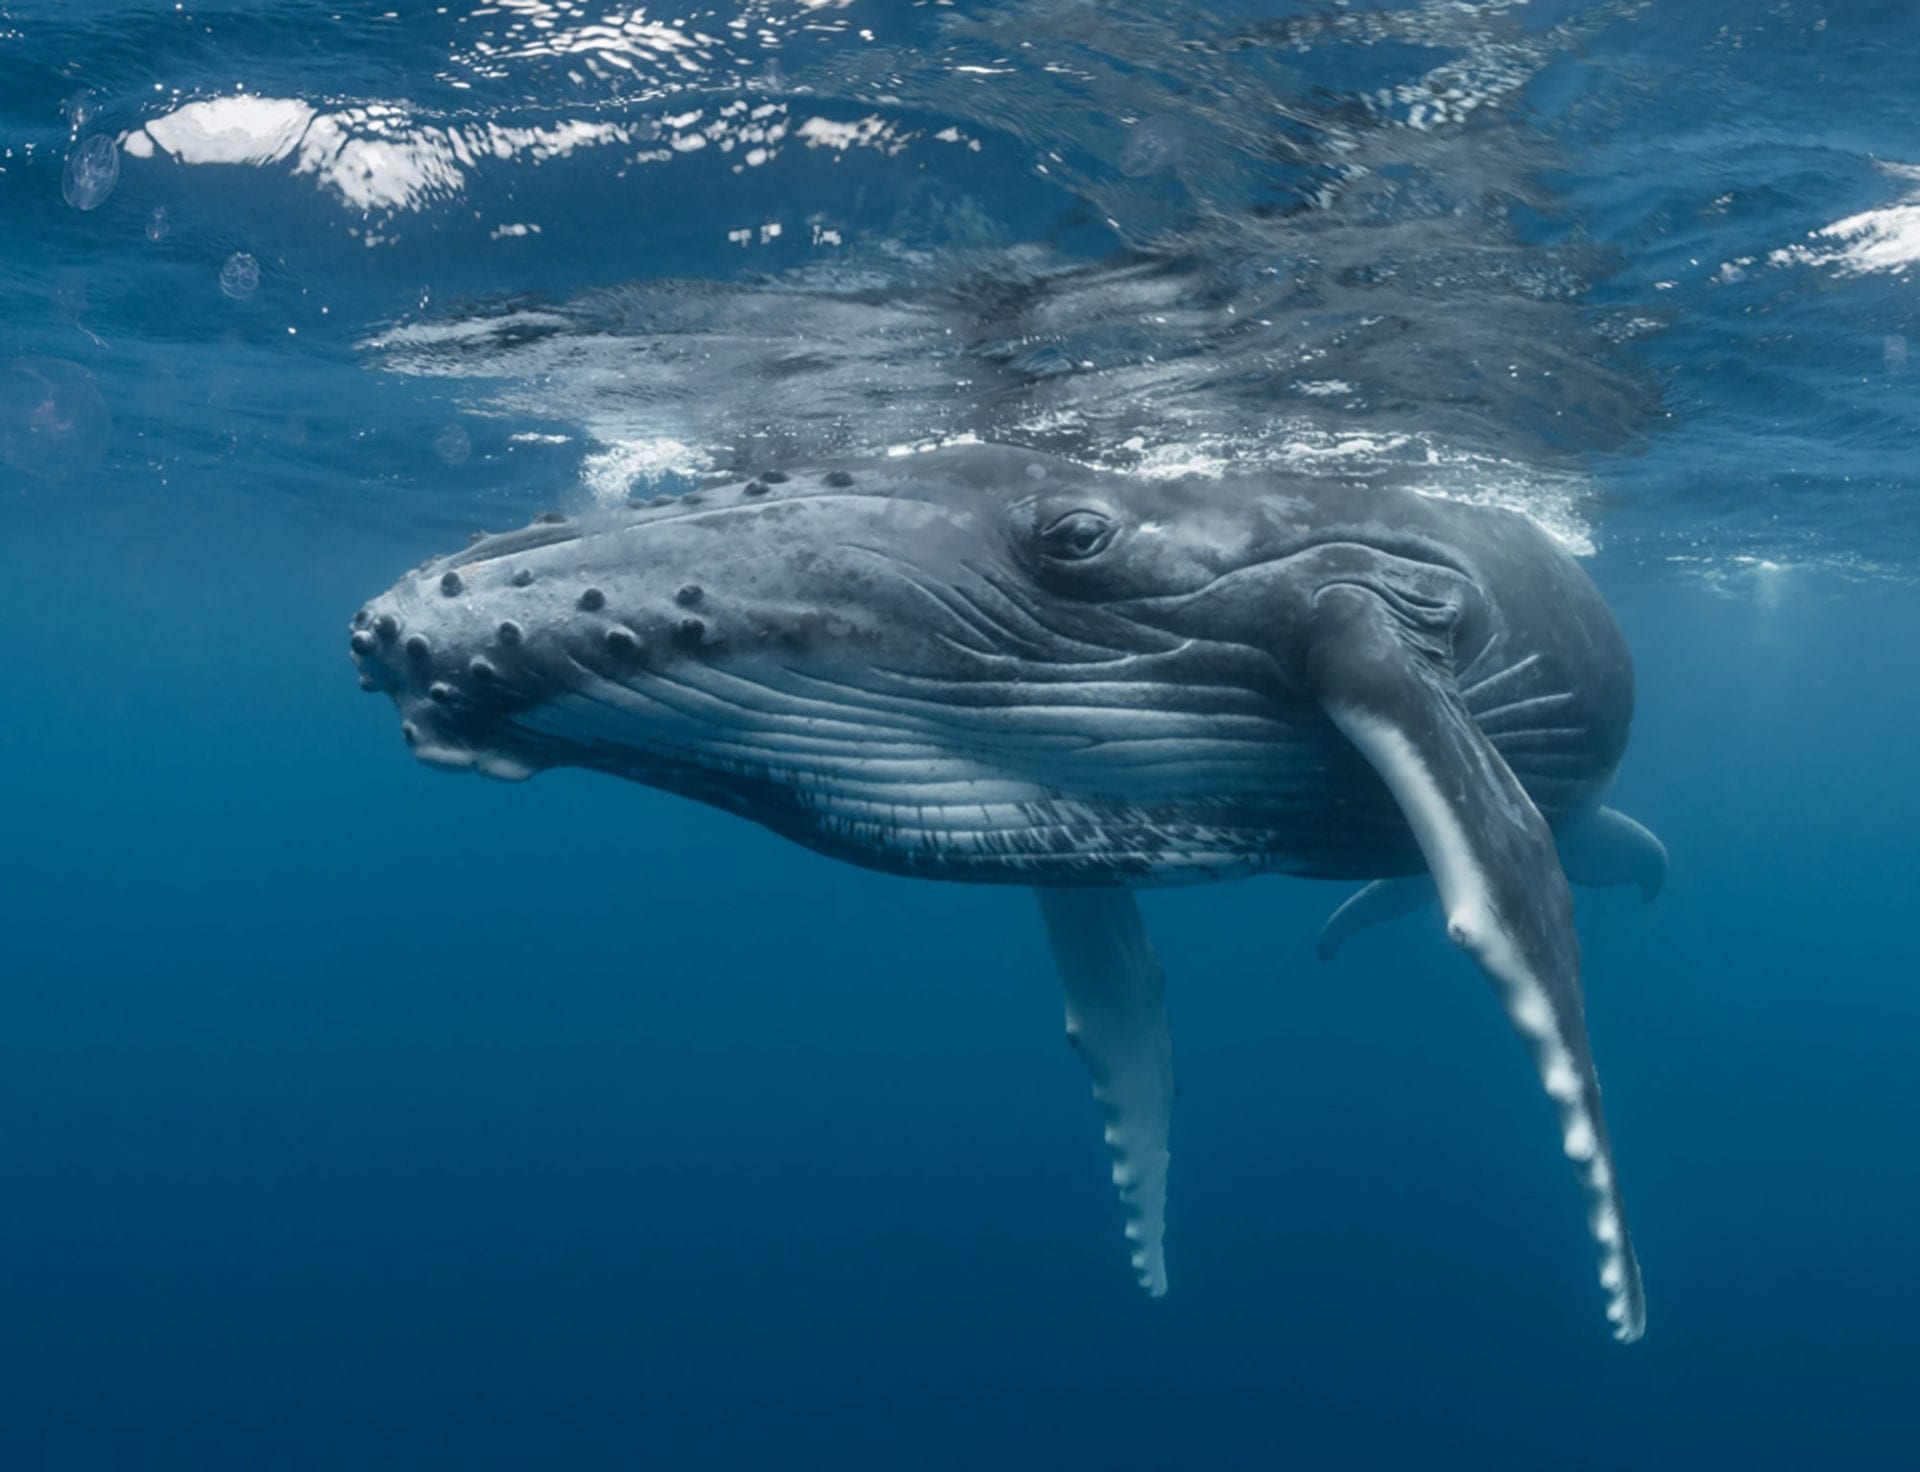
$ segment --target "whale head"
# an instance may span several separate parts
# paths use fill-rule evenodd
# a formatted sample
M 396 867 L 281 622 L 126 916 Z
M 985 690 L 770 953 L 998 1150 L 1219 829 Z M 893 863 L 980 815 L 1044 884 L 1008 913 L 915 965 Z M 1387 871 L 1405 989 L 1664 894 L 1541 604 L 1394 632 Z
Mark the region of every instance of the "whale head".
M 350 638 L 364 687 L 391 695 L 415 755 L 433 766 L 516 780 L 557 765 L 597 769 L 733 810 L 826 853 L 897 872 L 1008 882 L 1071 882 L 1076 875 L 1206 879 L 1257 865 L 1281 807 L 1320 764 L 1345 760 L 1325 723 L 1290 697 L 1284 630 L 1292 608 L 1340 562 L 1340 514 L 1321 501 L 1282 493 L 1223 497 L 1217 484 L 1132 481 L 1010 447 L 974 446 L 716 485 L 671 501 L 574 520 L 553 516 L 425 564 L 357 614 Z

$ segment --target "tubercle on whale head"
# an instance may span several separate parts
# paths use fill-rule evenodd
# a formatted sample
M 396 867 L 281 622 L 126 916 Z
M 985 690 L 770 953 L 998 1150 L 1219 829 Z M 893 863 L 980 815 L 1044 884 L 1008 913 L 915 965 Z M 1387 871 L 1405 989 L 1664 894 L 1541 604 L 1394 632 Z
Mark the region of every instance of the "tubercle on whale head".
M 1023 660 L 1027 679 L 1053 682 L 1085 660 L 1166 652 L 1190 634 L 1195 610 L 1233 602 L 1236 579 L 1324 532 L 1324 503 L 1268 493 L 1249 501 L 1197 483 L 1135 483 L 1016 448 L 976 445 L 924 456 L 712 482 L 690 494 L 575 520 L 548 512 L 520 531 L 476 538 L 467 548 L 426 563 L 358 614 L 349 638 L 363 687 L 394 698 L 414 752 L 431 765 L 513 779 L 588 756 L 542 730 L 538 713 L 593 686 L 624 701 L 636 683 L 664 691 L 690 661 L 719 665 L 783 651 L 830 679 L 835 663 L 875 663 L 961 684 Z
M 549 517 L 425 563 L 359 612 L 349 637 L 363 687 L 393 698 L 414 755 L 432 767 L 517 780 L 554 765 L 594 768 L 734 808 L 810 843 L 824 830 L 887 835 L 872 814 L 984 795 L 1018 805 L 1066 777 L 1047 754 L 1136 713 L 1104 709 L 1102 689 L 1075 690 L 1079 671 L 1098 668 L 1112 688 L 1115 656 L 1164 659 L 1180 641 L 1104 613 L 1064 569 L 1085 567 L 1133 518 L 1101 498 L 1102 476 L 1022 451 L 976 446 L 963 454 L 758 473 L 669 500 L 573 519 Z M 1180 705 L 1179 682 L 1168 683 L 1159 703 Z
M 629 683 L 668 678 L 678 664 L 722 659 L 739 648 L 803 644 L 857 635 L 856 620 L 782 598 L 761 562 L 775 541 L 741 533 L 741 518 L 778 523 L 814 493 L 857 490 L 852 473 L 834 469 L 803 480 L 774 469 L 747 480 L 705 485 L 693 493 L 579 518 L 546 512 L 520 531 L 475 537 L 463 550 L 425 562 L 355 614 L 348 637 L 363 690 L 390 695 L 402 715 L 402 734 L 416 756 L 429 766 L 518 782 L 552 765 L 582 764 L 582 754 L 563 739 L 544 737 L 532 713 L 599 681 Z

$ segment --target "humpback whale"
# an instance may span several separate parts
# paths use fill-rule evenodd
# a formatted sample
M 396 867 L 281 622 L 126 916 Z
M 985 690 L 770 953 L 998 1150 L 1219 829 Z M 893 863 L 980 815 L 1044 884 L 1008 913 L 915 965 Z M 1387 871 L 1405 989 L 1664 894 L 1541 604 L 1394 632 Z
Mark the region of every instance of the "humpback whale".
M 1626 645 L 1597 589 L 1573 559 L 1523 515 L 1394 491 L 1260 475 L 1146 481 L 1008 446 L 963 444 L 901 456 L 716 479 L 685 495 L 574 520 L 555 513 L 424 564 L 355 615 L 349 638 L 363 688 L 391 696 L 414 754 L 430 766 L 515 781 L 559 765 L 592 769 L 714 804 L 833 857 L 897 874 L 1032 887 L 1064 986 L 1067 1030 L 1094 1082 L 1139 1281 L 1161 1295 L 1173 1069 L 1162 972 L 1134 896 L 1140 887 L 1270 873 L 1367 882 L 1320 938 L 1328 957 L 1357 929 L 1437 901 L 1448 936 L 1478 964 L 1535 1064 L 1584 1198 L 1612 1333 L 1624 1342 L 1643 1334 L 1645 1305 L 1588 1038 L 1569 880 L 1658 887 L 1666 856 L 1650 832 L 1602 805 L 1627 743 L 1634 683 Z

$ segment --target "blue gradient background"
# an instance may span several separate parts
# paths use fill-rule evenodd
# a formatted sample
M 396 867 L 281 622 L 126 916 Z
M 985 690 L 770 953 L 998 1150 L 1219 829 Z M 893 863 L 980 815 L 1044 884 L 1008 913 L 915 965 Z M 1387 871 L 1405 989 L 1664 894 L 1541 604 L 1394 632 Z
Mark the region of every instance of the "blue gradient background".
M 1082 1466 L 1889 1467 L 1905 1465 L 1920 1268 L 1906 1238 L 1920 1198 L 1905 1128 L 1917 1111 L 1912 746 L 1920 695 L 1889 671 L 1888 642 L 1920 621 L 1912 590 L 1790 586 L 1769 607 L 1594 564 L 1639 654 L 1642 712 L 1617 796 L 1672 846 L 1672 882 L 1651 907 L 1624 891 L 1580 894 L 1592 1024 L 1652 1304 L 1648 1339 L 1624 1351 L 1607 1339 L 1576 1198 L 1530 1069 L 1483 986 L 1432 927 L 1402 923 L 1321 966 L 1311 940 L 1338 887 L 1272 880 L 1146 897 L 1170 973 L 1180 1074 L 1168 1299 L 1148 1302 L 1131 1283 L 1084 1078 L 1064 1043 L 1043 941 L 1024 893 L 890 880 L 823 861 L 727 817 L 579 773 L 509 788 L 420 769 L 344 665 L 342 612 L 409 555 L 399 541 L 243 518 L 215 526 L 155 513 L 13 529 L 6 586 L 57 638 L 14 641 L 0 749 L 8 1023 L 0 1037 L 1 1456 L 26 1467 Z
M 525 172 L 489 210 L 548 220 L 539 280 L 448 250 L 424 216 L 392 250 L 366 250 L 310 181 L 237 170 L 135 171 L 95 215 L 61 203 L 62 100 L 84 84 L 130 122 L 159 76 L 182 91 L 398 97 L 433 58 L 330 39 L 312 6 L 223 5 L 167 31 L 140 6 L 0 2 L 0 357 L 57 356 L 89 367 L 120 429 L 99 468 L 56 481 L 0 472 L 0 1472 L 270 1469 L 1322 1469 L 1474 1468 L 1476 1472 L 1893 1472 L 1915 1466 L 1920 1112 L 1919 581 L 1920 379 L 1885 344 L 1920 336 L 1912 275 L 1772 274 L 1715 284 L 1716 262 L 1902 197 L 1877 160 L 1920 162 L 1920 25 L 1907 5 L 1632 6 L 1528 94 L 1516 127 L 1561 128 L 1546 219 L 1578 218 L 1603 256 L 1596 310 L 1665 314 L 1636 352 L 1663 406 L 1655 428 L 1592 466 L 1603 551 L 1589 562 L 1637 653 L 1641 709 L 1615 800 L 1668 842 L 1673 877 L 1651 907 L 1626 890 L 1578 894 L 1592 1030 L 1651 1308 L 1644 1342 L 1615 1346 L 1550 1109 L 1486 987 L 1431 923 L 1370 932 L 1323 966 L 1312 941 L 1343 887 L 1270 880 L 1144 897 L 1170 977 L 1179 1075 L 1166 1300 L 1135 1288 L 1085 1075 L 1069 1051 L 1039 920 L 1025 892 L 890 880 L 822 860 L 729 817 L 578 772 L 511 787 L 433 774 L 409 759 L 389 704 L 359 695 L 346 656 L 347 617 L 417 559 L 577 490 L 578 450 L 509 454 L 508 423 L 476 417 L 463 469 L 434 460 L 434 434 L 465 409 L 436 383 L 369 371 L 357 337 L 410 310 L 428 280 L 450 301 L 708 270 L 731 208 L 679 184 L 639 236 L 596 225 L 641 208 L 593 173 Z M 1067 210 L 1025 166 L 1006 179 L 1002 225 L 1022 239 Z M 795 153 L 790 219 L 858 168 L 871 205 L 891 175 Z M 269 268 L 251 309 L 214 296 L 219 260 L 249 247 Z M 1734 19 L 1757 27 L 1734 84 L 1693 60 Z M 1662 104 L 1596 125 L 1580 101 L 1625 76 Z M 844 19 L 908 37 L 932 12 L 863 0 Z M 177 233 L 156 253 L 140 232 L 166 180 Z

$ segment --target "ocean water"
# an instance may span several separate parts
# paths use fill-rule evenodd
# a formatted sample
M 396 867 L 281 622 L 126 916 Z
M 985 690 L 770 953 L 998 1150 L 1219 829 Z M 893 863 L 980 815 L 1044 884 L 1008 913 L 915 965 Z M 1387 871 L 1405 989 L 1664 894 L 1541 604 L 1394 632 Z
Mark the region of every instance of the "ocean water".
M 0 2 L 0 1113 L 0 1468 L 1054 1468 L 1899 1469 L 1916 1465 L 1919 1010 L 1920 718 L 1920 16 L 1909 3 L 1137 3 L 1133 0 L 748 0 L 715 5 Z M 1664 893 L 1580 892 L 1589 1017 L 1650 1300 L 1642 1343 L 1608 1338 L 1579 1203 L 1534 1076 L 1485 986 L 1433 925 L 1402 921 L 1319 963 L 1313 938 L 1344 887 L 1273 878 L 1144 896 L 1169 977 L 1177 1050 L 1168 1298 L 1140 1294 L 1034 906 L 1018 889 L 888 879 L 819 858 L 731 817 L 610 779 L 563 771 L 515 788 L 429 773 L 346 663 L 346 619 L 411 564 L 550 507 L 583 514 L 726 470 L 895 449 L 971 434 L 1152 475 L 1251 465 L 1522 508 L 1583 555 L 1634 646 L 1640 708 L 1615 797 L 1672 850 Z

